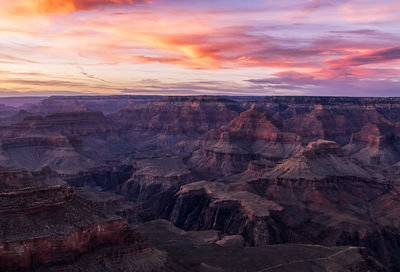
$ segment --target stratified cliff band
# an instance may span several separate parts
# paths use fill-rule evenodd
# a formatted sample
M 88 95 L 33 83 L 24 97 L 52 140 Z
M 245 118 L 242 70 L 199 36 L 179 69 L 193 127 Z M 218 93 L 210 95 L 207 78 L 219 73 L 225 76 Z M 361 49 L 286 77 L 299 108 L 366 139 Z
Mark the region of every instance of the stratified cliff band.
M 96 96 L 92 97 L 52 97 L 18 107 L 4 105 L 7 110 L 0 118 L 0 268 L 5 271 L 319 271 L 400 271 L 400 265 L 400 98 L 302 97 L 219 97 Z

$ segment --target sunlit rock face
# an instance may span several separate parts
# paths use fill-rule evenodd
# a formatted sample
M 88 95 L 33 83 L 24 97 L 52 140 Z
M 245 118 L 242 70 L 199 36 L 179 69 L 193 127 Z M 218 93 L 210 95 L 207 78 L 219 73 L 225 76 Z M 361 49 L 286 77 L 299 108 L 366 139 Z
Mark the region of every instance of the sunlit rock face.
M 224 175 L 243 171 L 251 160 L 265 159 L 278 160 L 287 157 L 301 149 L 301 137 L 293 133 L 283 132 L 278 129 L 268 118 L 265 113 L 262 113 L 253 108 L 242 113 L 228 124 L 219 129 L 213 130 L 200 137 L 197 146 L 193 146 L 194 152 L 189 161 L 193 166 L 201 171 L 219 173 Z

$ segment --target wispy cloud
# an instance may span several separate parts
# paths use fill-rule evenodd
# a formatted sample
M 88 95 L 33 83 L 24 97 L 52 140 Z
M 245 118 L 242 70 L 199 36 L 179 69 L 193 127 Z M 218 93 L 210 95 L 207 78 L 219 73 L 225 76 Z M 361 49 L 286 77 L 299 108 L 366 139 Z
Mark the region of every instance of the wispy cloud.
M 88 73 L 80 66 L 78 66 L 78 70 L 79 69 L 81 74 L 87 77 L 87 78 L 101 81 L 105 82 L 105 80 L 101 78 L 94 75 Z
M 103 92 L 118 93 L 138 90 L 151 92 L 174 91 L 178 94 L 189 93 L 258 93 L 319 94 L 322 89 L 332 90 L 337 87 L 348 92 L 369 92 L 371 86 L 376 86 L 391 93 L 399 80 L 400 39 L 399 26 L 400 5 L 395 0 L 339 0 L 282 1 L 274 2 L 257 0 L 249 2 L 222 0 L 218 1 L 138 0 L 17 0 L 0 2 L 0 67 L 1 73 L 0 88 L 30 91 L 47 90 L 52 88 L 56 91 Z M 144 84 L 145 79 L 157 80 L 157 84 Z
M 150 2 L 150 0 L 147 1 L 143 0 L 16 0 L 13 4 L 13 6 L 10 12 L 18 15 L 35 14 L 65 14 L 82 10 L 89 10 L 100 6 L 111 5 L 132 4 L 136 2 Z
M 347 56 L 335 59 L 329 59 L 324 61 L 329 65 L 336 68 L 339 67 L 345 67 L 358 66 L 362 65 L 379 63 L 400 61 L 400 46 L 396 46 L 394 47 L 387 48 L 376 50 L 368 50 L 366 53 Z

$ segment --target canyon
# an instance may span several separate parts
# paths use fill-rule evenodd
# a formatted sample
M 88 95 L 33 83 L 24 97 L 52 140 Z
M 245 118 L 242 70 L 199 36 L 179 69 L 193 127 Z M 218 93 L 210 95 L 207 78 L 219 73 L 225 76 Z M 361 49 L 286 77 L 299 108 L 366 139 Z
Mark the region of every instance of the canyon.
M 60 96 L 27 100 L 20 103 L 3 99 L 0 106 L 0 270 L 5 271 L 336 271 L 400 271 L 400 98 L 312 97 L 132 96 Z

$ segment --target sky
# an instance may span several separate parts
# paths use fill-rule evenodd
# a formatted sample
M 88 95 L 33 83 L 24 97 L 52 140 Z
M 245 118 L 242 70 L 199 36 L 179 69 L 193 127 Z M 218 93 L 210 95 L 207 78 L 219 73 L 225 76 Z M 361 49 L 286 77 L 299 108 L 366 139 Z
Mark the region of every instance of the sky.
M 167 0 L 0 0 L 0 96 L 25 96 L 93 94 L 230 95 L 320 95 L 343 96 L 400 96 L 400 0 Z

